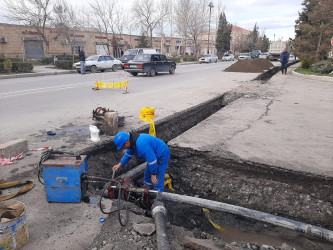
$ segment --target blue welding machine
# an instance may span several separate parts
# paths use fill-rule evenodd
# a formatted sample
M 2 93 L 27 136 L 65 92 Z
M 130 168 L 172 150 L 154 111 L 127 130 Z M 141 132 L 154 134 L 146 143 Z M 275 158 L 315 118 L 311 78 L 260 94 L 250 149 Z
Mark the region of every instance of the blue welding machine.
M 42 163 L 44 183 L 45 193 L 46 191 L 46 197 L 48 202 L 80 202 L 83 197 L 85 193 L 86 187 L 84 187 L 85 184 L 81 180 L 82 174 L 86 174 L 88 170 L 87 159 L 87 155 L 82 155 L 80 156 L 55 156 L 49 159 Z

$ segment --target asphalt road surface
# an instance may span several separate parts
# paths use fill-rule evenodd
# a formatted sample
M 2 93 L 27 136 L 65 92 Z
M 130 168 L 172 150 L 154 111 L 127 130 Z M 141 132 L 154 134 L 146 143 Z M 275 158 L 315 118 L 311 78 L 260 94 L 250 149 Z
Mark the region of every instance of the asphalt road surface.
M 140 108 L 145 106 L 158 105 L 159 101 L 170 102 L 180 89 L 187 91 L 193 91 L 193 87 L 198 88 L 198 83 L 202 88 L 206 82 L 219 81 L 228 73 L 221 71 L 234 62 L 222 62 L 210 64 L 177 65 L 176 74 L 162 73 L 152 78 L 141 75 L 134 77 L 124 71 L 110 72 L 83 75 L 77 74 L 70 74 L 0 80 L 0 109 L 1 117 L 0 130 L 4 131 L 0 139 L 1 144 L 17 138 L 22 138 L 26 139 L 28 135 L 33 135 L 43 130 L 54 130 L 67 124 L 84 125 L 92 123 L 92 110 L 100 106 L 113 110 L 122 111 L 124 116 L 134 107 L 139 115 Z M 110 82 L 117 82 L 126 78 L 130 84 L 128 94 L 124 95 L 124 89 L 112 89 L 92 90 L 95 81 Z M 158 100 L 153 100 L 159 95 Z

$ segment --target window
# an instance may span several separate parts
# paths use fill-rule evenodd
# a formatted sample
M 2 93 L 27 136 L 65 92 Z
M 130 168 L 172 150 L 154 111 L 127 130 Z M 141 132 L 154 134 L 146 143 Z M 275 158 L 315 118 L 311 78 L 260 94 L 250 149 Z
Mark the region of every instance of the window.
M 165 55 L 161 55 L 160 58 L 161 61 L 167 61 L 166 56 Z
M 112 59 L 112 57 L 110 56 L 104 56 L 105 60 L 107 61 L 111 61 Z
M 98 60 L 99 61 L 105 61 L 104 56 L 100 56 Z
M 158 55 L 154 55 L 153 57 L 152 55 L 152 61 L 159 61 L 160 60 Z

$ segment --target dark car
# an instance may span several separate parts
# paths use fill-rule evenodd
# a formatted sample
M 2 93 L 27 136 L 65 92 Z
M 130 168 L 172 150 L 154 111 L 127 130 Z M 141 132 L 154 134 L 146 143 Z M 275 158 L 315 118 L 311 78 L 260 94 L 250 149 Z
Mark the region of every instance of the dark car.
M 137 76 L 139 72 L 140 73 L 144 73 L 152 77 L 161 72 L 169 72 L 170 74 L 174 74 L 175 72 L 176 67 L 176 63 L 172 61 L 168 61 L 165 55 L 161 54 L 137 54 L 134 59 L 124 64 L 124 71 L 131 73 L 133 76 Z

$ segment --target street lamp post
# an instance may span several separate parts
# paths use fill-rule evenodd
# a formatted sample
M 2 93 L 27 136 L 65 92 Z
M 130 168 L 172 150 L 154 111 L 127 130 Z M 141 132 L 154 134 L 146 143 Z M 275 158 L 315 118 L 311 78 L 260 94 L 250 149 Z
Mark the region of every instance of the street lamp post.
M 209 21 L 209 26 L 208 41 L 208 53 L 207 54 L 211 53 L 209 52 L 210 50 L 209 49 L 209 45 L 210 31 L 210 27 L 211 13 L 211 9 L 214 7 L 212 2 L 210 2 L 208 6 L 209 6 L 210 10 Z

